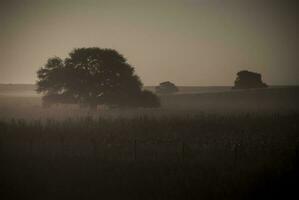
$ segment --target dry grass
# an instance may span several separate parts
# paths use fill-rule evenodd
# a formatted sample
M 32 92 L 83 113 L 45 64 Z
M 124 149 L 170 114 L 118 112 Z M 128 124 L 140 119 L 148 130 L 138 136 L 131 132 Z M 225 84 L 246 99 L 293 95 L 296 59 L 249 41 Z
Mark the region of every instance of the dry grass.
M 18 199 L 22 198 L 39 199 L 93 199 L 97 198 L 108 199 L 255 199 L 259 197 L 284 197 L 295 190 L 294 184 L 298 173 L 298 124 L 299 118 L 297 101 L 298 97 L 297 88 L 287 88 L 287 89 L 240 91 L 228 93 L 208 94 L 185 94 L 170 96 L 162 96 L 163 107 L 159 109 L 111 110 L 102 110 L 98 112 L 92 112 L 73 106 L 58 106 L 48 109 L 40 108 L 40 97 L 0 97 L 0 131 L 1 151 L 0 184 L 2 199 Z

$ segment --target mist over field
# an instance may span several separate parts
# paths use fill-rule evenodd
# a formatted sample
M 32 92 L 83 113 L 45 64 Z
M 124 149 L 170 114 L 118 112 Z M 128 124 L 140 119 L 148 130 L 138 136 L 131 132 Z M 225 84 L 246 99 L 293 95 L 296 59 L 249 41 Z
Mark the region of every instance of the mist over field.
M 142 108 L 110 109 L 106 106 L 99 106 L 95 112 L 87 108 L 83 109 L 74 104 L 57 104 L 50 108 L 42 108 L 42 95 L 35 93 L 36 86 L 28 84 L 26 85 L 12 85 L 2 84 L 0 87 L 0 107 L 2 111 L 0 115 L 2 119 L 16 118 L 33 120 L 46 119 L 56 119 L 63 120 L 69 118 L 77 118 L 89 116 L 96 117 L 102 116 L 119 117 L 127 117 L 140 116 L 144 114 L 152 116 L 191 115 L 195 115 L 199 113 L 216 114 L 214 113 L 223 114 L 262 113 L 290 113 L 297 112 L 299 108 L 298 102 L 299 100 L 299 94 L 298 96 L 299 87 L 295 86 L 288 87 L 286 86 L 276 86 L 265 89 L 240 90 L 234 91 L 228 86 L 216 86 L 210 87 L 186 86 L 179 87 L 179 93 L 159 95 L 162 104 L 161 108 L 156 108 L 152 109 Z M 155 91 L 154 87 L 150 86 L 145 86 L 147 90 Z
M 293 0 L 127 0 L 0 0 L 0 200 L 28 199 L 32 200 L 55 199 L 160 200 L 170 199 L 175 200 L 214 200 L 298 199 L 299 161 L 299 121 L 298 14 L 298 2 Z
M 0 98 L 1 173 L 2 197 L 39 199 L 45 197 L 60 199 L 70 198 L 77 199 L 99 197 L 109 199 L 133 199 L 146 198 L 161 199 L 165 198 L 180 199 L 247 199 L 284 197 L 295 194 L 298 174 L 298 109 L 299 91 L 298 87 L 276 87 L 270 88 L 232 91 L 231 87 L 179 87 L 180 92 L 176 94 L 160 95 L 161 108 L 110 109 L 105 107 L 99 107 L 96 111 L 74 105 L 55 105 L 49 108 L 43 108 L 41 96 L 34 93 L 35 85 L 1 85 Z

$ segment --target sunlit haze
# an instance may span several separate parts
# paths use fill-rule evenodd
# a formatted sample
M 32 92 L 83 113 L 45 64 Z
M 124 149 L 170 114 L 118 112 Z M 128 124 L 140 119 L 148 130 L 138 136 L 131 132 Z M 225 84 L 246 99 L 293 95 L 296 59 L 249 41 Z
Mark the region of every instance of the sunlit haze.
M 158 1 L 152 0 L 100 0 L 96 1 L 86 0 L 0 0 L 0 83 L 36 83 L 36 70 L 44 65 L 49 57 L 56 56 L 63 58 L 74 48 L 87 47 L 113 48 L 125 56 L 130 64 L 134 66 L 144 85 L 156 85 L 163 81 L 171 81 L 179 85 L 232 85 L 238 71 L 245 69 L 261 73 L 265 82 L 271 85 L 292 85 L 299 84 L 298 56 L 297 1 L 285 0 L 180 0 Z

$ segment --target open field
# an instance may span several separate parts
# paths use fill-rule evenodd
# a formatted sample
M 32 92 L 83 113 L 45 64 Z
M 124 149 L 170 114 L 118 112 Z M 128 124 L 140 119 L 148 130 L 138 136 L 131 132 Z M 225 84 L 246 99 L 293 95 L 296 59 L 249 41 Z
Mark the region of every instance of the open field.
M 156 109 L 131 109 L 117 110 L 101 109 L 97 112 L 81 109 L 74 105 L 66 106 L 59 105 L 49 109 L 42 108 L 40 96 L 0 95 L 0 133 L 1 149 L 0 186 L 3 199 L 93 199 L 98 198 L 109 199 L 261 199 L 279 197 L 283 199 L 296 192 L 296 182 L 298 178 L 299 137 L 298 133 L 299 109 L 299 87 L 287 87 L 258 90 L 197 93 L 187 92 L 182 94 L 161 96 L 162 108 Z
M 189 117 L 178 117 L 119 119 L 104 119 L 94 120 L 90 118 L 82 119 L 78 121 L 68 120 L 62 122 L 48 121 L 43 124 L 39 121 L 31 122 L 19 121 L 1 122 L 0 126 L 1 134 L 1 184 L 6 196 L 12 199 L 26 198 L 35 199 L 88 199 L 100 197 L 106 199 L 244 199 L 255 199 L 261 195 L 269 197 L 284 197 L 295 191 L 297 173 L 298 145 L 298 114 L 281 115 L 277 114 L 271 115 L 245 114 L 227 116 L 202 114 L 197 116 Z M 276 191 L 272 187 L 281 189 Z M 285 180 L 282 185 L 281 180 Z
M 223 114 L 244 113 L 290 113 L 299 111 L 299 87 L 276 87 L 267 89 L 245 90 L 232 90 L 220 92 L 215 92 L 213 86 L 210 92 L 204 93 L 193 93 L 189 91 L 194 87 L 188 88 L 189 92 L 172 95 L 160 95 L 162 107 L 157 109 L 121 109 L 123 110 L 101 108 L 96 112 L 92 112 L 87 109 L 81 109 L 76 105 L 58 105 L 48 109 L 42 108 L 40 95 L 23 95 L 22 89 L 18 87 L 14 89 L 13 95 L 9 95 L 4 89 L 0 90 L 0 119 L 4 120 L 12 118 L 33 119 L 51 119 L 62 120 L 66 118 L 75 118 L 88 116 L 99 117 L 131 117 L 143 115 L 157 116 L 178 115 L 192 115 L 204 112 L 205 113 Z M 25 92 L 35 94 L 31 85 Z M 206 87 L 203 91 L 209 91 Z
M 0 94 L 2 95 L 17 96 L 40 96 L 35 92 L 36 86 L 32 84 L 31 84 L 0 84 Z M 202 93 L 215 93 L 219 92 L 230 91 L 231 90 L 231 86 L 202 86 L 204 87 L 196 86 L 179 86 L 179 90 L 178 94 L 192 94 L 197 93 L 195 94 Z M 155 86 L 145 86 L 144 89 L 149 90 L 155 92 Z

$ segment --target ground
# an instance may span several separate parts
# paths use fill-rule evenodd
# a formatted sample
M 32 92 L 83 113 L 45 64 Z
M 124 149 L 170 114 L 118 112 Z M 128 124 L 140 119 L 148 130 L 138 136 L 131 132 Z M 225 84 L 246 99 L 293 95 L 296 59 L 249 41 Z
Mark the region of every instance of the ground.
M 41 108 L 41 97 L 34 94 L 33 90 L 27 87 L 26 93 L 22 88 L 17 92 L 10 88 L 0 95 L 0 126 L 1 156 L 0 179 L 2 199 L 82 199 L 100 198 L 107 199 L 254 199 L 270 197 L 286 198 L 296 191 L 296 177 L 298 177 L 298 147 L 299 87 L 278 87 L 254 90 L 232 90 L 228 87 L 198 88 L 181 87 L 179 95 L 161 95 L 162 107 L 158 109 L 117 109 L 109 110 L 105 109 L 93 112 L 74 105 L 66 106 L 60 105 L 47 109 Z

